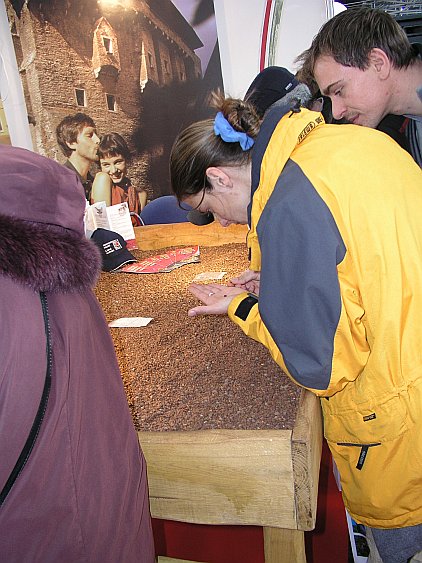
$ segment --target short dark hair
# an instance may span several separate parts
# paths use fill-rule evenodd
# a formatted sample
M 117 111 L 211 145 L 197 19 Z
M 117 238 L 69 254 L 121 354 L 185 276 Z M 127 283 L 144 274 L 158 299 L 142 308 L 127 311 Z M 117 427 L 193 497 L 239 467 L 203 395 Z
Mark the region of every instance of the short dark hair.
M 131 153 L 127 144 L 124 138 L 118 133 L 113 132 L 102 136 L 98 148 L 98 154 L 99 158 L 104 158 L 108 156 L 113 156 L 122 155 L 125 160 L 129 161 L 131 157 Z
M 91 127 L 96 128 L 94 120 L 88 115 L 79 111 L 78 113 L 66 116 L 58 125 L 56 128 L 56 139 L 65 156 L 68 157 L 72 154 L 72 150 L 69 148 L 68 143 L 76 142 L 79 134 L 86 127 Z
M 416 55 L 404 30 L 394 18 L 385 11 L 365 7 L 353 8 L 353 7 L 338 14 L 326 22 L 314 38 L 310 47 L 295 59 L 302 64 L 302 68 L 298 71 L 298 78 L 309 86 L 313 85 L 314 77 L 314 67 L 318 58 L 322 56 L 331 56 L 338 63 L 344 66 L 356 67 L 364 71 L 368 66 L 371 49 L 378 48 L 384 51 L 394 67 L 399 68 L 406 68 L 416 59 Z

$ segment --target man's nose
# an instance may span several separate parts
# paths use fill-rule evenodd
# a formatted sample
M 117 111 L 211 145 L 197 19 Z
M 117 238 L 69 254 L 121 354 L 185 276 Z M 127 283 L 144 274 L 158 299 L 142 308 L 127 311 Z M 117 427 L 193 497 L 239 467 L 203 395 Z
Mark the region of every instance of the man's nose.
M 92 138 L 95 143 L 98 144 L 99 144 L 100 140 L 98 136 L 96 136 L 98 135 L 94 133 Z
M 345 116 L 347 109 L 346 105 L 337 97 L 332 96 L 334 97 L 330 97 L 331 101 L 333 118 L 337 120 L 341 119 Z
M 115 165 L 113 164 L 111 164 L 110 166 L 110 170 L 109 168 L 111 174 L 114 174 L 115 173 L 117 169 Z

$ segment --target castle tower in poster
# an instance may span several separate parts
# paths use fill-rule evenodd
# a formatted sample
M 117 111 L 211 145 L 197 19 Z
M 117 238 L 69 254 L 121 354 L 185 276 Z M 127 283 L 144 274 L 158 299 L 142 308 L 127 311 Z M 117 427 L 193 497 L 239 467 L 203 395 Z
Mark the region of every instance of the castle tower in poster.
M 134 153 L 129 175 L 138 183 L 142 183 L 152 197 L 169 192 L 166 183 L 168 152 L 180 124 L 201 88 L 202 79 L 201 62 L 194 51 L 203 45 L 196 33 L 170 0 L 69 0 L 19 1 L 5 0 L 27 107 L 34 147 L 38 153 L 64 162 L 55 137 L 56 126 L 65 116 L 80 111 L 89 114 L 96 123 L 99 134 L 115 131 L 126 137 Z

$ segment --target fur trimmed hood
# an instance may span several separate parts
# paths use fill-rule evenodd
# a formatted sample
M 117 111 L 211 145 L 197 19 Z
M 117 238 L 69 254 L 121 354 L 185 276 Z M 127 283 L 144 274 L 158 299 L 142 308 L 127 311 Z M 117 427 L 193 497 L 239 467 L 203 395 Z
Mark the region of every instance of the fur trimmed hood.
M 83 290 L 93 286 L 100 272 L 101 260 L 98 250 L 93 243 L 85 238 L 83 220 L 84 211 L 86 202 L 83 188 L 76 174 L 55 161 L 28 150 L 12 146 L 0 145 L 0 274 L 5 276 L 36 291 L 63 293 Z
M 39 291 L 63 293 L 83 290 L 94 286 L 100 272 L 101 264 L 101 259 L 99 251 L 94 243 L 70 230 L 58 226 L 32 222 L 0 215 L 0 275 L 6 276 L 19 283 L 30 287 L 35 291 Z

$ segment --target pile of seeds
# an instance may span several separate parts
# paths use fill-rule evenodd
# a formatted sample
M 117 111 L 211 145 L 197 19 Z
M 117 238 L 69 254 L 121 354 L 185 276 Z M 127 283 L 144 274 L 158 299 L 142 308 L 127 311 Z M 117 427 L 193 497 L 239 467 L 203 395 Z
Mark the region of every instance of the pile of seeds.
M 201 258 L 199 263 L 185 265 L 168 273 L 144 274 L 102 273 L 95 290 L 108 322 L 121 317 L 152 317 L 153 321 L 144 328 L 110 328 L 128 400 L 137 430 L 156 431 L 219 429 L 293 429 L 300 394 L 300 390 L 273 361 L 265 347 L 245 336 L 241 330 L 225 316 L 187 317 L 187 310 L 199 303 L 186 288 L 197 274 L 207 271 L 225 271 L 221 284 L 247 268 L 247 254 L 244 244 L 229 244 L 218 247 L 200 247 Z M 142 260 L 163 251 L 132 251 L 136 258 Z

